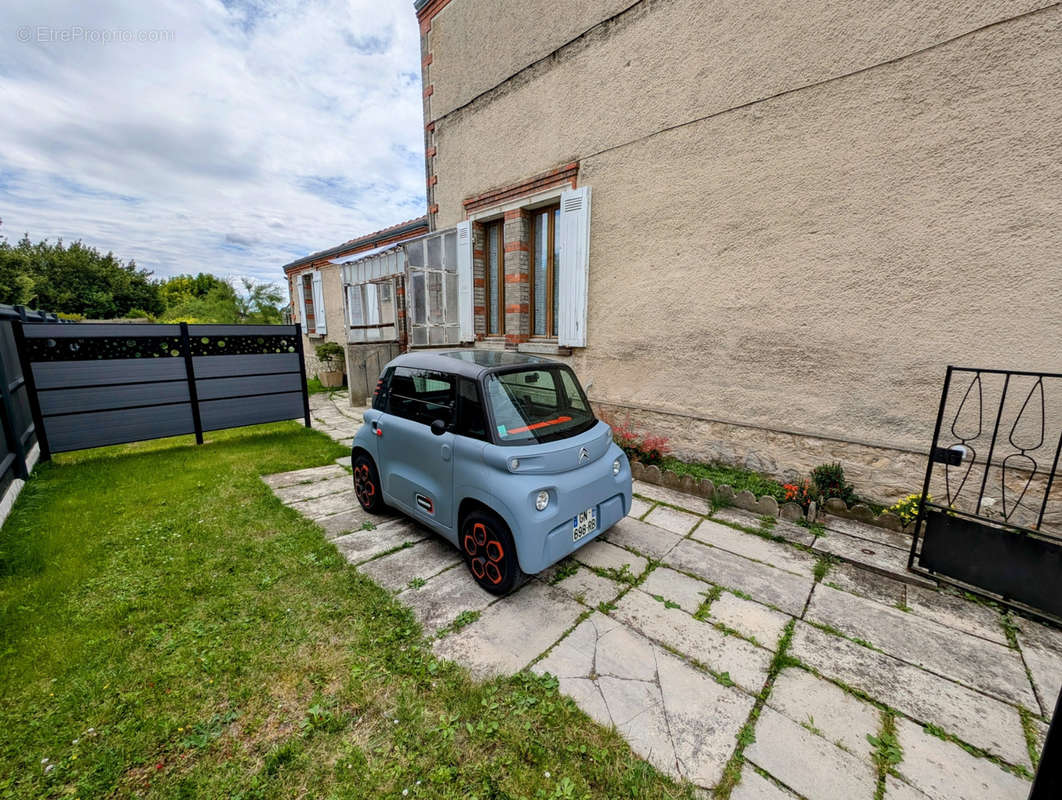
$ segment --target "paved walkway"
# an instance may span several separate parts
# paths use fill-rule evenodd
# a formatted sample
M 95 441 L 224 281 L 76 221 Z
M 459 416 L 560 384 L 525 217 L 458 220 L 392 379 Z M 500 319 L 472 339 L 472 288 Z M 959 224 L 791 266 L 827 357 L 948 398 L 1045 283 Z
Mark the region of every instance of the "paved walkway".
M 1023 799 L 1062 682 L 1062 632 L 928 586 L 895 579 L 844 560 L 846 549 L 871 550 L 900 544 L 879 541 L 888 532 L 832 518 L 821 535 L 781 521 L 772 526 L 736 509 L 713 510 L 703 499 L 638 482 L 631 516 L 513 595 L 499 600 L 476 587 L 454 547 L 401 516 L 369 519 L 356 504 L 347 467 L 336 465 L 264 477 L 282 501 L 316 521 L 346 558 L 408 605 L 434 640 L 435 651 L 483 677 L 529 669 L 558 676 L 560 688 L 601 724 L 615 726 L 638 753 L 664 771 L 708 789 L 740 771 L 734 800 L 870 800 L 878 795 L 899 800 Z M 313 398 L 313 416 L 338 440 L 350 437 L 360 417 L 341 396 Z M 884 771 L 874 743 L 894 744 L 891 770 Z

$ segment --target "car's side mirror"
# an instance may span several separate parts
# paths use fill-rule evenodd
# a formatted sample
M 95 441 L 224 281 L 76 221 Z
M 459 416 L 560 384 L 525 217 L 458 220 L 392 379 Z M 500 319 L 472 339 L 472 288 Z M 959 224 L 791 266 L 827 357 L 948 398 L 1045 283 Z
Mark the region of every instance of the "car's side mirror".
M 432 434 L 439 436 L 443 435 L 447 429 L 447 422 L 441 419 L 436 419 L 431 423 L 430 428 Z

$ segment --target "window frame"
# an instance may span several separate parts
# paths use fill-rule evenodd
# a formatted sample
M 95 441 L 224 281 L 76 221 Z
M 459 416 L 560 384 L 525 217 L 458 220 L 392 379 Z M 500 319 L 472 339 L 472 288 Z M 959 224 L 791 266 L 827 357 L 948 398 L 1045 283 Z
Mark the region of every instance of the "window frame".
M 557 316 L 554 312 L 556 285 L 556 224 L 561 203 L 557 202 L 527 210 L 531 217 L 531 241 L 529 267 L 529 292 L 528 297 L 529 321 L 528 336 L 534 339 L 557 339 L 558 333 Z M 539 232 L 544 217 L 547 226 L 546 235 L 546 268 L 545 317 L 544 334 L 536 334 L 536 313 L 535 309 L 536 283 L 535 273 L 540 238 Z
M 447 430 L 451 430 L 456 420 L 457 388 L 458 376 L 452 373 L 414 367 L 396 366 L 389 375 L 386 390 L 385 413 L 393 417 L 429 427 L 437 418 L 446 421 Z M 393 382 L 399 371 L 407 371 L 411 380 L 419 376 L 429 379 L 443 380 L 449 383 L 449 404 L 437 403 L 396 393 L 393 387 Z M 425 406 L 436 406 L 447 409 L 446 416 L 440 414 L 428 422 L 395 412 L 392 408 L 392 401 L 396 396 L 408 401 L 421 404 Z
M 484 222 L 485 244 L 484 276 L 485 280 L 485 331 L 487 336 L 505 336 L 505 263 L 504 218 Z M 497 242 L 496 263 L 491 265 L 490 240 L 491 231 L 497 229 Z M 491 328 L 491 301 L 497 303 L 498 315 L 497 331 Z
M 317 333 L 317 318 L 318 310 L 316 306 L 314 287 L 314 276 L 315 270 L 308 270 L 301 273 L 298 277 L 300 284 L 300 294 L 303 300 L 300 312 L 300 317 L 303 324 L 304 332 L 309 335 Z M 309 324 L 311 315 L 313 319 L 313 328 Z M 312 310 L 312 314 L 307 314 L 307 306 Z

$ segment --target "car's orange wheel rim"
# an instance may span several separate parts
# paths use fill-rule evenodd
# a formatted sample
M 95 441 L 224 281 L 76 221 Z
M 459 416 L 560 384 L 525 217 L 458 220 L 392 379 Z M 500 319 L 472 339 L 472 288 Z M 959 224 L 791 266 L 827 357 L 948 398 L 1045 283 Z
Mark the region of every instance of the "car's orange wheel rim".
M 366 507 L 371 504 L 376 491 L 368 465 L 363 463 L 358 465 L 354 471 L 354 484 L 356 496 L 361 504 Z
M 489 529 L 484 523 L 473 523 L 471 532 L 465 534 L 462 541 L 462 546 L 469 559 L 470 567 L 473 574 L 479 580 L 486 580 L 495 585 L 500 585 L 504 581 L 505 567 L 504 561 L 505 553 L 504 548 L 494 531 Z

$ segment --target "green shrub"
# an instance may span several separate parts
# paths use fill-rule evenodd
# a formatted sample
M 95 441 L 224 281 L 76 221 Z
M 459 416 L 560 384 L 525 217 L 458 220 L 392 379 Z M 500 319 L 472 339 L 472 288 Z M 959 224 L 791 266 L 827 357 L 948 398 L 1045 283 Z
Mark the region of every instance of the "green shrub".
M 318 360 L 327 367 L 329 371 L 333 371 L 338 363 L 342 362 L 344 358 L 344 351 L 342 346 L 335 342 L 328 341 L 316 346 L 315 353 Z
M 853 487 L 846 482 L 844 470 L 840 463 L 820 465 L 812 470 L 811 478 L 818 498 L 820 502 L 835 497 L 842 499 L 849 506 L 854 505 L 857 499 Z

